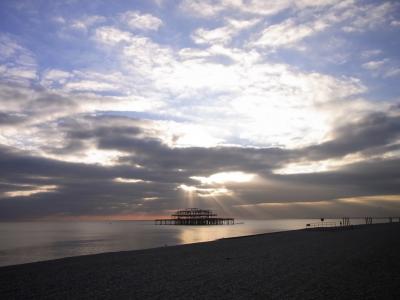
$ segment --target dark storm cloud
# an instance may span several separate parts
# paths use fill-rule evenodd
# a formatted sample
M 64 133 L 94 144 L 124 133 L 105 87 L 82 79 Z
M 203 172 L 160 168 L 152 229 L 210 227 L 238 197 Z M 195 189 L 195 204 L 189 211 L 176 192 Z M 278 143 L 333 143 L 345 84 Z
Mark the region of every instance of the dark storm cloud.
M 282 186 L 283 195 L 285 195 L 284 185 L 289 190 L 293 189 L 299 193 L 297 195 L 291 194 L 291 201 L 298 201 L 295 199 L 310 200 L 323 200 L 354 196 L 380 195 L 389 194 L 400 194 L 400 185 L 398 184 L 400 179 L 400 159 L 377 160 L 362 162 L 348 165 L 338 170 L 317 173 L 282 175 L 274 175 L 273 178 L 279 182 Z M 283 200 L 283 198 L 276 195 L 279 199 Z
M 400 116 L 389 116 L 383 113 L 373 113 L 355 123 L 342 125 L 335 129 L 334 134 L 334 139 L 327 142 L 302 149 L 303 155 L 312 160 L 317 160 L 344 156 L 345 155 L 361 151 L 365 151 L 386 146 L 400 137 Z
M 212 172 L 230 171 L 239 169 L 243 171 L 270 170 L 286 157 L 286 152 L 279 149 L 250 149 L 235 147 L 227 147 L 205 148 L 199 147 L 177 148 L 170 148 L 156 139 L 146 138 L 147 139 L 118 137 L 111 137 L 107 138 L 101 138 L 98 145 L 100 149 L 116 149 L 129 153 L 133 153 L 130 159 L 133 162 L 153 168 L 170 169 L 168 168 L 181 169 L 187 169 L 192 171 L 194 175 L 208 175 Z
M 18 153 L 3 147 L 0 151 L 0 176 L 2 183 L 0 188 L 3 193 L 9 191 L 24 191 L 45 185 L 56 185 L 57 189 L 53 192 L 35 194 L 28 197 L 4 197 L 0 202 L 0 219 L 27 218 L 61 214 L 71 215 L 119 213 L 128 209 L 136 212 L 142 210 L 138 204 L 145 202 L 141 198 L 152 197 L 168 197 L 172 199 L 176 196 L 175 184 L 164 182 L 141 182 L 133 184 L 123 183 L 112 181 L 116 177 L 152 179 L 152 174 L 145 170 L 137 170 L 132 167 L 121 166 L 112 168 L 89 165 L 85 164 L 69 163 L 48 159 L 35 157 Z
M 325 184 L 325 185 L 333 183 L 342 184 L 357 184 L 369 186 L 377 185 L 388 182 L 396 182 L 400 177 L 400 159 L 376 159 L 370 161 L 362 162 L 346 165 L 339 170 L 334 172 L 325 172 L 321 175 L 317 174 L 312 174 L 290 175 L 293 177 L 297 177 L 296 181 L 305 182 L 313 182 L 319 184 Z M 400 188 L 399 186 L 395 188 Z
M 151 170 L 144 168 L 139 168 L 128 165 L 120 165 L 111 167 L 92 164 L 77 163 L 73 163 L 27 155 L 20 152 L 15 152 L 3 146 L 0 150 L 0 163 L 2 167 L 0 170 L 0 175 L 3 178 L 25 178 L 31 176 L 38 176 L 56 178 L 66 181 L 83 181 L 97 179 L 106 180 L 118 177 L 137 179 L 141 179 L 145 181 L 160 181 L 163 177 L 165 182 L 180 182 L 183 178 L 176 172 L 175 178 L 166 176 L 173 173 L 168 170 L 159 170 L 162 174 L 156 174 Z
M 58 130 L 65 136 L 64 147 L 48 145 L 48 149 L 59 154 L 76 152 L 84 148 L 89 140 L 99 149 L 121 151 L 124 155 L 117 166 L 106 166 L 68 162 L 29 155 L 4 146 L 0 148 L 0 191 L 3 195 L 0 204 L 0 219 L 6 220 L 52 216 L 106 215 L 111 214 L 147 212 L 155 214 L 167 209 L 178 208 L 186 205 L 183 191 L 177 187 L 182 184 L 195 185 L 201 188 L 213 188 L 213 185 L 203 186 L 190 176 L 208 176 L 217 172 L 238 171 L 258 174 L 261 180 L 254 183 L 227 183 L 225 187 L 235 192 L 235 198 L 219 197 L 228 206 L 240 203 L 252 204 L 274 202 L 286 203 L 331 200 L 339 198 L 388 194 L 400 194 L 400 159 L 376 159 L 347 165 L 335 171 L 305 174 L 281 175 L 272 173 L 274 169 L 280 168 L 289 162 L 295 162 L 306 158 L 315 160 L 338 157 L 351 153 L 364 152 L 395 151 L 398 147 L 395 141 L 399 133 L 399 118 L 376 113 L 358 122 L 339 127 L 334 133 L 335 139 L 319 145 L 298 149 L 225 147 L 203 148 L 199 147 L 171 148 L 155 137 L 150 135 L 142 126 L 143 121 L 112 117 L 86 117 L 79 119 L 66 119 L 58 122 Z M 58 186 L 52 191 L 24 196 L 11 197 L 7 192 L 30 190 L 42 186 Z M 118 177 L 143 180 L 136 183 L 117 182 L 113 179 Z M 212 200 L 198 198 L 198 202 L 211 207 L 217 204 Z

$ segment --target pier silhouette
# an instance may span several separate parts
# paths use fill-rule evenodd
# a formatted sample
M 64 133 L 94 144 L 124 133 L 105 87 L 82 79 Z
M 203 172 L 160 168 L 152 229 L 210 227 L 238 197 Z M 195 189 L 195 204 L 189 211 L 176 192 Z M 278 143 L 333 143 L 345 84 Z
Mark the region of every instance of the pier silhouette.
M 217 214 L 210 210 L 201 209 L 197 208 L 187 208 L 189 209 L 180 210 L 176 211 L 169 219 L 156 219 L 155 222 L 156 225 L 234 225 L 234 218 L 226 218 L 218 217 Z

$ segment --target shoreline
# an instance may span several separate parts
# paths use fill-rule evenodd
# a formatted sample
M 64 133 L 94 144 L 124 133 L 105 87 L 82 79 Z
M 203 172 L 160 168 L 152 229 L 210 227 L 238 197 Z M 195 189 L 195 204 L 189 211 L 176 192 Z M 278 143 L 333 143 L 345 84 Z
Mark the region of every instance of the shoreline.
M 193 245 L 199 244 L 212 243 L 225 240 L 248 238 L 259 236 L 270 235 L 280 233 L 285 233 L 297 231 L 310 230 L 310 229 L 300 228 L 302 229 L 297 229 L 278 231 L 269 232 L 252 234 L 239 236 L 226 237 L 220 238 L 213 240 L 194 242 L 190 243 L 174 244 L 162 246 L 131 250 L 111 251 L 90 254 L 78 255 L 62 257 L 59 258 L 42 260 L 29 262 L 10 265 L 4 265 L 0 266 L 0 272 L 2 268 L 22 266 L 26 265 L 57 261 L 65 260 L 66 259 L 81 258 L 100 255 L 114 254 L 123 253 L 131 253 L 143 251 L 162 249 L 174 247 L 188 246 Z M 363 225 L 354 225 L 357 226 L 365 226 Z M 223 225 L 226 226 L 232 226 L 230 225 Z
M 207 240 L 191 242 L 184 243 L 168 244 L 156 246 L 151 246 L 143 248 L 138 248 L 123 250 L 108 251 L 66 256 L 35 260 L 28 261 L 11 264 L 0 264 L 0 268 L 17 266 L 22 265 L 58 260 L 77 257 L 111 253 L 127 252 L 156 249 L 168 247 L 190 245 L 200 243 L 207 243 L 225 239 L 230 239 L 243 238 L 260 235 L 270 234 L 282 232 L 286 232 L 304 230 L 320 230 L 317 228 L 309 228 L 305 227 L 295 229 L 270 231 L 266 232 L 249 234 L 234 236 L 229 236 L 225 237 L 217 238 L 213 240 Z M 198 226 L 184 226 L 187 227 L 191 227 L 195 228 L 204 227 L 211 228 L 211 225 Z M 353 228 L 360 226 L 364 226 L 366 224 L 357 224 L 349 226 Z M 134 222 L 143 222 L 143 220 L 134 220 Z M 232 226 L 230 225 L 222 225 L 218 228 L 225 226 Z M 275 221 L 282 221 L 280 218 Z M 127 222 L 125 219 L 120 222 Z M 245 222 L 237 224 L 245 224 Z M 98 222 L 96 221 L 88 221 L 91 222 Z M 304 220 L 302 219 L 295 219 L 298 220 Z M 340 220 L 338 219 L 331 219 L 334 220 Z M 383 224 L 381 223 L 374 223 L 377 224 Z M 292 218 L 287 220 L 293 220 Z M 325 220 L 331 220 L 330 218 Z M 37 223 L 43 223 L 42 221 Z M 346 228 L 340 228 L 341 230 Z M 306 220 L 311 220 L 309 219 L 303 219 Z M 170 226 L 175 226 L 173 225 L 167 225 Z M 325 229 L 328 230 L 333 230 L 331 229 Z M 145 220 L 147 222 L 151 221 Z
M 7 238 L 0 248 L 0 267 L 18 265 L 64 258 L 113 252 L 141 250 L 176 245 L 182 245 L 216 240 L 224 237 L 241 236 L 263 233 L 301 229 L 305 228 L 305 224 L 311 219 L 280 219 L 276 220 L 248 220 L 236 226 L 227 225 L 214 227 L 210 226 L 160 226 L 156 226 L 153 221 L 134 221 L 127 227 L 123 227 L 117 222 L 111 223 L 107 222 L 85 222 L 72 226 L 70 221 L 66 223 L 67 228 L 60 228 L 58 223 L 52 228 L 52 221 L 48 227 L 45 222 L 36 222 L 30 231 L 42 242 L 36 243 L 31 234 L 27 235 L 28 231 L 20 233 L 14 229 L 21 225 L 12 227 L 4 232 L 15 240 L 15 236 L 21 236 L 22 242 L 26 238 L 29 242 L 21 247 L 16 243 L 7 246 Z M 92 226 L 86 237 L 73 233 L 55 238 L 61 229 L 61 234 L 67 229 L 71 232 L 80 232 L 80 226 L 87 226 L 87 223 L 92 223 L 97 226 Z M 154 238 L 144 239 L 144 243 L 134 241 L 142 240 L 146 233 L 155 234 Z M 107 232 L 103 244 L 96 241 L 102 239 L 103 229 Z M 68 241 L 78 246 L 68 246 Z M 121 232 L 125 235 L 124 239 L 121 238 Z M 185 238 L 181 236 L 186 233 Z M 79 244 L 83 245 L 81 250 Z
M 317 230 L 318 232 L 318 228 L 308 228 L 304 227 L 304 228 L 285 230 L 274 231 L 262 233 L 249 234 L 237 236 L 226 237 L 218 238 L 213 240 L 209 240 L 193 242 L 176 244 L 167 244 L 164 246 L 160 246 L 144 248 L 128 250 L 110 251 L 89 254 L 68 256 L 56 258 L 40 260 L 7 265 L 0 265 L 0 269 L 6 267 L 11 267 L 32 264 L 53 261 L 57 261 L 65 259 L 73 258 L 90 256 L 108 254 L 116 253 L 131 252 L 147 250 L 158 249 L 162 249 L 168 247 L 173 247 L 191 245 L 195 244 L 210 243 L 215 242 L 220 240 L 237 239 L 251 237 L 256 236 L 260 236 L 278 233 L 282 233 L 295 231 L 310 230 L 308 231 Z M 364 224 L 359 224 L 355 225 L 351 225 L 352 229 L 358 226 L 364 226 Z M 203 225 L 208 227 L 212 225 L 210 225 Z M 168 226 L 175 226 L 173 225 L 165 225 Z M 225 226 L 232 226 L 230 225 L 222 225 Z M 344 227 L 339 230 L 345 229 Z M 380 222 L 375 224 L 381 224 Z M 195 227 L 201 227 L 200 225 Z
M 353 230 L 318 231 L 303 229 L 225 238 L 211 241 L 130 251 L 111 252 L 71 257 L 0 267 L 0 296 L 9 299 L 44 298 L 112 298 L 186 298 L 205 299 L 209 297 L 215 297 L 223 299 L 238 299 L 255 298 L 259 299 L 302 298 L 314 299 L 331 298 L 394 298 L 400 296 L 400 242 L 398 238 L 400 229 L 400 223 L 384 223 L 369 225 L 356 225 Z

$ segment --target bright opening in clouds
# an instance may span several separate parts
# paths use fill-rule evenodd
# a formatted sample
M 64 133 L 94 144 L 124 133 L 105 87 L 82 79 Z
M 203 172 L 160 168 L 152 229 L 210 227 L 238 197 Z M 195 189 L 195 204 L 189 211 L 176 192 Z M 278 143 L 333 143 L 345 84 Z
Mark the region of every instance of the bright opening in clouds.
M 248 174 L 238 171 L 234 171 L 236 172 L 224 172 L 213 174 L 207 177 L 197 176 L 192 176 L 191 178 L 199 181 L 203 184 L 214 184 L 212 183 L 220 184 L 232 182 L 237 183 L 242 183 L 251 181 L 255 176 L 254 174 Z
M 201 188 L 193 186 L 188 186 L 184 184 L 183 184 L 178 187 L 178 188 L 183 190 L 184 191 L 189 194 L 189 198 L 193 198 L 194 195 L 200 197 L 206 197 L 204 198 L 210 197 L 215 198 L 213 197 L 223 196 L 227 196 L 232 195 L 232 191 L 229 190 L 224 187 L 218 188 Z M 192 201 L 194 200 L 192 199 L 188 199 Z
M 310 217 L 324 215 L 359 214 L 360 209 L 373 215 L 400 213 L 399 167 L 400 157 L 400 40 L 400 5 L 397 1 L 339 0 L 310 1 L 306 0 L 259 1 L 229 0 L 119 1 L 19 1 L 3 0 L 0 7 L 0 220 L 7 220 L 85 216 L 160 215 L 187 206 L 189 200 L 194 205 L 212 209 L 222 207 L 240 217 Z M 376 206 L 369 204 L 388 197 L 395 200 Z M 363 199 L 358 204 L 340 199 Z

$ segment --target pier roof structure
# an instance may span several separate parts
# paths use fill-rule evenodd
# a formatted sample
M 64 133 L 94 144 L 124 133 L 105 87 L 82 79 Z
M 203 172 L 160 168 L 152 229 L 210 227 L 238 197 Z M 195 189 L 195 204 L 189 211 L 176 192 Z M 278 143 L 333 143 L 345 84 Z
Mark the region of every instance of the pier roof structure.
M 173 214 L 172 213 L 172 217 L 179 218 L 208 218 L 215 217 L 218 215 L 217 214 L 210 210 L 201 209 L 197 208 L 187 208 L 189 209 L 179 210 Z
M 234 218 L 224 218 L 218 217 L 218 215 L 211 210 L 195 208 L 187 208 L 189 209 L 179 210 L 172 214 L 170 219 L 159 219 L 155 220 L 155 225 L 234 225 Z

